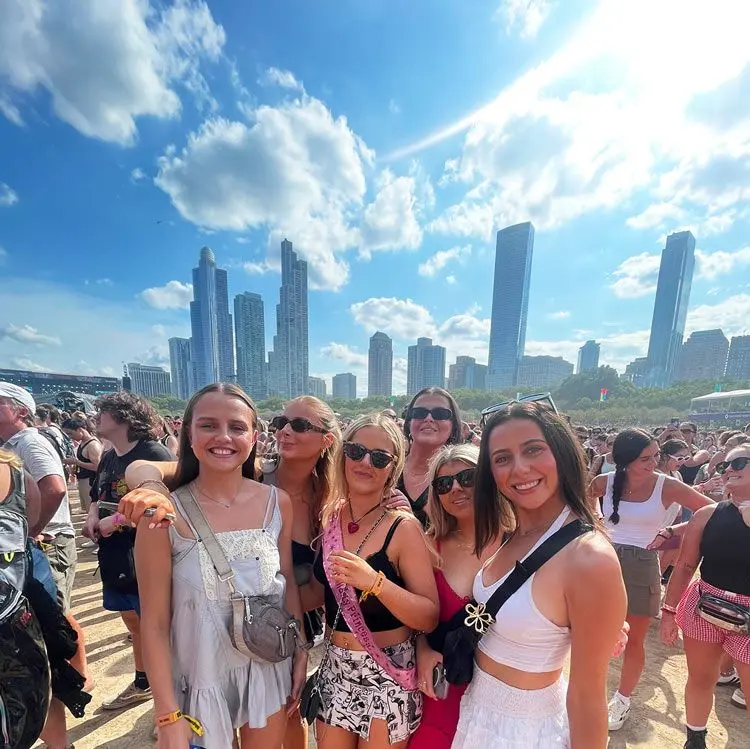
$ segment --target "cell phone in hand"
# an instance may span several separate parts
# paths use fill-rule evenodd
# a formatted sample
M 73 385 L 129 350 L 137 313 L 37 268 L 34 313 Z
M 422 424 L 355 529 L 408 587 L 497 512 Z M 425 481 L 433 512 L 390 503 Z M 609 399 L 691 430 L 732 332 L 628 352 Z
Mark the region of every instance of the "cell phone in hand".
M 442 663 L 437 663 L 433 669 L 432 681 L 433 690 L 437 699 L 443 700 L 447 698 L 449 686 L 446 678 L 445 671 Z

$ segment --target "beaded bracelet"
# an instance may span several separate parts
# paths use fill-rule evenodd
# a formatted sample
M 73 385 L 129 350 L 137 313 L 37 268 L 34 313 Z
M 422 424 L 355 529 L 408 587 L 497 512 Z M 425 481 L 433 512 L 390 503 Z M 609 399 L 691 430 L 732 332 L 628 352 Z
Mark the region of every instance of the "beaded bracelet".
M 134 491 L 148 485 L 155 485 L 162 488 L 167 492 L 166 496 L 169 496 L 170 490 L 162 480 L 152 479 L 146 479 L 134 487 L 132 491 Z

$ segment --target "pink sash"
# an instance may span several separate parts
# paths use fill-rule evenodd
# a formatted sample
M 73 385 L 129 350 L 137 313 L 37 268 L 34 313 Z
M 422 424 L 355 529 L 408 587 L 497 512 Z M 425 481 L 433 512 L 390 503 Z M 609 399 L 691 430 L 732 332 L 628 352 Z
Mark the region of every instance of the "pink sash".
M 323 561 L 325 572 L 335 598 L 341 609 L 341 613 L 350 630 L 359 642 L 378 665 L 386 673 L 404 690 L 413 691 L 417 689 L 417 677 L 416 668 L 404 669 L 396 666 L 377 645 L 363 618 L 356 591 L 351 585 L 334 582 L 329 569 L 331 553 L 344 549 L 340 518 L 336 515 L 330 519 L 323 533 Z

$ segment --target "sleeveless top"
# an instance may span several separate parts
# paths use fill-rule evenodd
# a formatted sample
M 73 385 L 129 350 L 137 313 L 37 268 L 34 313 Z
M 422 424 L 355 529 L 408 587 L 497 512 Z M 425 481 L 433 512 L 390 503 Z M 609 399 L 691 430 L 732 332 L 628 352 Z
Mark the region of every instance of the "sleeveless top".
M 28 532 L 28 525 L 26 516 L 25 488 L 23 471 L 6 463 L 9 469 L 12 486 L 8 495 L 0 504 L 0 571 L 17 590 L 23 590 L 28 569 L 26 553 Z
M 620 500 L 618 507 L 618 512 L 620 519 L 618 524 L 613 524 L 609 519 L 613 511 L 612 489 L 615 473 L 608 473 L 607 478 L 606 490 L 603 498 L 602 509 L 606 528 L 612 542 L 616 544 L 629 545 L 645 549 L 654 538 L 664 522 L 666 511 L 662 499 L 663 484 L 666 478 L 665 474 L 658 474 L 653 491 L 647 500 L 638 502 Z
M 96 476 L 96 470 L 92 470 L 80 467 L 79 466 L 77 473 L 78 480 L 86 480 L 93 481 Z M 80 443 L 76 451 L 76 457 L 79 461 L 86 462 L 90 462 L 85 456 L 83 452 L 84 448 L 92 442 L 98 440 L 93 437 L 84 443 Z
M 496 662 L 529 673 L 544 673 L 561 669 L 570 650 L 570 628 L 557 626 L 539 611 L 533 597 L 533 587 L 534 573 L 500 609 L 494 622 L 479 642 L 478 648 Z M 509 575 L 510 571 L 491 585 L 485 586 L 483 580 L 484 571 L 495 555 L 482 566 L 475 579 L 472 593 L 479 603 L 486 603 Z M 533 546 L 526 556 L 530 554 L 565 524 L 570 514 L 570 509 L 566 507 L 550 527 Z
M 291 659 L 274 664 L 251 660 L 237 650 L 231 640 L 232 611 L 227 584 L 221 582 L 193 526 L 194 539 L 181 536 L 172 524 L 169 529 L 172 552 L 172 606 L 171 629 L 172 666 L 177 702 L 182 711 L 197 718 L 206 730 L 202 738 L 193 737 L 193 743 L 206 749 L 225 749 L 232 745 L 235 728 L 240 726 L 263 727 L 270 716 L 284 705 L 291 690 Z M 286 586 L 285 577 L 281 574 L 278 542 L 282 522 L 275 489 L 271 487 L 263 525 L 259 528 L 215 533 L 235 574 L 234 586 L 243 594 L 268 596 L 283 605 Z M 190 525 L 176 495 L 172 494 L 170 499 L 185 520 Z
M 700 545 L 701 560 L 700 571 L 701 580 L 720 589 L 740 595 L 750 596 L 750 528 L 745 523 L 737 506 L 730 499 L 718 502 L 704 529 Z
M 406 497 L 409 501 L 414 515 L 419 521 L 425 531 L 429 523 L 426 509 L 429 493 L 429 486 L 415 499 L 412 499 L 407 490 L 405 485 L 403 472 L 397 481 L 397 487 Z
M 391 613 L 376 596 L 370 596 L 360 604 L 364 621 L 371 633 L 392 630 L 405 625 Z M 403 580 L 387 555 L 387 551 L 397 527 L 405 518 L 397 517 L 389 529 L 381 549 L 364 558 L 376 572 L 383 572 L 386 578 L 395 584 L 403 587 Z M 332 590 L 324 569 L 322 554 L 318 554 L 315 561 L 314 570 L 315 577 L 324 586 L 326 624 L 332 628 L 338 609 L 338 604 Z M 336 628 L 337 632 L 351 632 L 343 616 L 340 616 Z

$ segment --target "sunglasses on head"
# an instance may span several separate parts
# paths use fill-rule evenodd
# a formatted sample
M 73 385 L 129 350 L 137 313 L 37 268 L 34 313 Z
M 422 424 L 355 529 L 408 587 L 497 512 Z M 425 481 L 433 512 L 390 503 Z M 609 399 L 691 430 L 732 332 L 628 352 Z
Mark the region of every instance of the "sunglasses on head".
M 395 456 L 382 449 L 368 449 L 362 444 L 351 442 L 345 442 L 343 445 L 343 451 L 346 457 L 355 461 L 362 461 L 366 455 L 370 455 L 370 461 L 372 466 L 377 469 L 382 469 L 388 466 L 391 462 L 395 460 Z
M 556 413 L 559 413 L 550 393 L 538 393 L 499 403 L 488 408 L 482 411 L 481 425 L 484 426 L 488 418 L 497 412 L 505 410 L 515 404 L 520 403 L 537 403 L 541 406 L 545 406 Z M 580 437 L 586 435 L 577 435 Z
M 444 495 L 449 493 L 452 489 L 455 480 L 457 481 L 460 487 L 465 489 L 473 487 L 475 482 L 475 475 L 476 469 L 473 467 L 462 470 L 453 475 L 446 475 L 436 477 L 433 483 L 434 489 L 438 495 Z
M 717 464 L 715 468 L 716 473 L 722 475 L 730 468 L 735 471 L 742 471 L 750 462 L 750 457 L 741 456 L 728 461 L 723 461 Z
M 415 406 L 410 409 L 409 413 L 411 420 L 425 420 L 429 414 L 434 421 L 440 421 L 451 420 L 453 416 L 453 412 L 449 408 L 441 407 L 430 408 Z
M 304 433 L 310 431 L 314 431 L 322 434 L 326 434 L 328 430 L 324 428 L 312 424 L 309 420 L 302 417 L 297 417 L 290 419 L 284 415 L 274 417 L 271 421 L 270 426 L 280 432 L 288 423 L 292 430 L 297 433 Z

